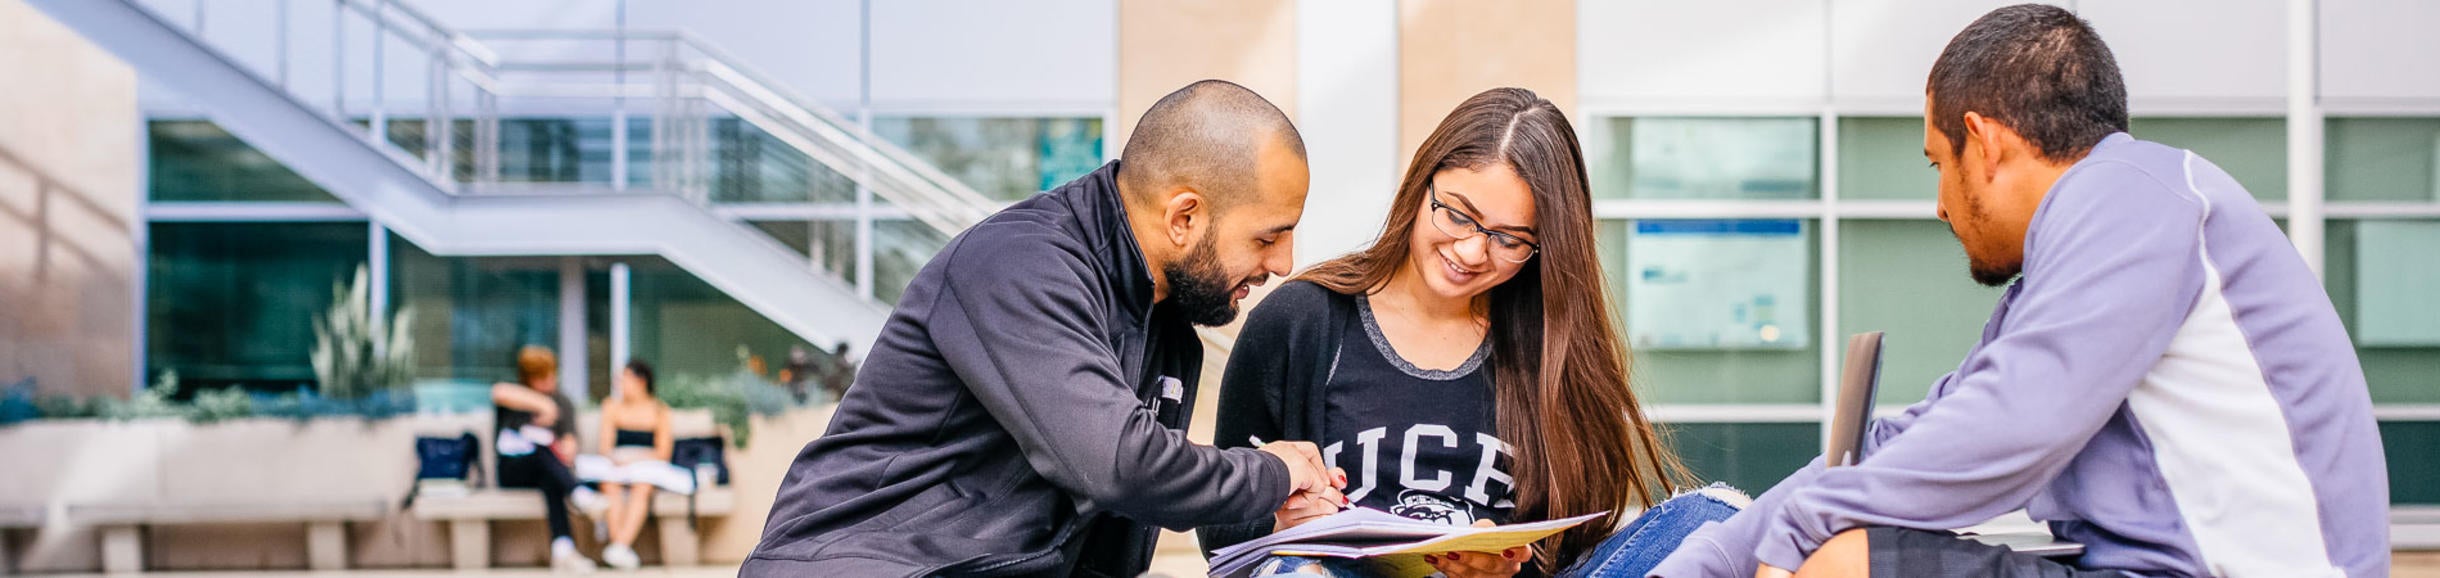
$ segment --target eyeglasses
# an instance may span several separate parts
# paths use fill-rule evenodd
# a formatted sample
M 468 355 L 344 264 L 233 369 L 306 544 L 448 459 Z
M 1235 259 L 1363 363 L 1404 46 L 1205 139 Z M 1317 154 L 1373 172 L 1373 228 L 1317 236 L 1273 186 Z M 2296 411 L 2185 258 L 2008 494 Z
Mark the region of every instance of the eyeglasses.
M 1462 240 L 1482 236 L 1489 236 L 1488 248 L 1492 256 L 1511 263 L 1524 263 L 1539 253 L 1540 248 L 1538 244 L 1504 232 L 1490 230 L 1484 227 L 1474 218 L 1438 200 L 1436 186 L 1427 183 L 1428 200 L 1433 213 L 1431 220 L 1436 229 L 1456 239 Z

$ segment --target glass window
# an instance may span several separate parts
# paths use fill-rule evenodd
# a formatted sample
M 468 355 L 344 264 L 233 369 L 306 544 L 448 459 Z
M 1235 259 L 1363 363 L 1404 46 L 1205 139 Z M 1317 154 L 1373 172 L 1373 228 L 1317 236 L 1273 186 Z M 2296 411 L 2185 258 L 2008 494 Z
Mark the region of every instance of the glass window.
M 2419 422 L 2384 422 L 2379 425 L 2380 436 L 2386 455 L 2392 504 L 2440 505 L 2440 485 L 2430 482 L 2440 478 L 2440 455 L 2440 422 Z
M 2440 118 L 2332 118 L 2327 121 L 2325 149 L 2327 198 L 2332 201 L 2440 202 Z
M 1921 117 L 1849 117 L 1839 119 L 1838 136 L 1839 197 L 1843 199 L 1932 201 L 1937 199 L 1937 172 L 1931 169 L 1923 153 L 1924 123 Z
M 855 278 L 855 222 L 851 220 L 816 220 L 812 221 L 752 221 L 748 223 L 823 268 L 835 277 L 852 284 Z
M 739 349 L 762 363 L 762 375 L 767 379 L 784 366 L 793 347 L 814 351 L 804 340 L 687 272 L 659 260 L 637 260 L 631 268 L 631 355 L 655 365 L 660 376 L 724 376 L 740 370 Z
M 880 117 L 873 120 L 873 131 L 988 197 L 1001 200 L 1017 200 L 1088 174 L 1105 162 L 1101 118 Z
M 150 225 L 151 250 L 147 276 L 147 376 L 174 369 L 187 390 L 240 385 L 261 391 L 285 392 L 317 383 L 308 358 L 314 343 L 313 319 L 332 305 L 334 286 L 348 282 L 368 257 L 368 225 L 357 223 L 157 223 Z
M 1935 378 L 1954 370 L 1978 339 L 2003 290 L 1980 286 L 1970 278 L 1963 250 L 1943 222 L 1933 220 L 1848 220 L 1840 222 L 1840 335 L 1874 331 L 1885 331 L 1883 364 L 1878 399 L 1880 407 L 1902 407 L 1923 400 Z M 1837 344 L 1843 360 L 1845 342 Z
M 731 118 L 712 122 L 712 170 L 711 199 L 716 202 L 854 202 L 856 185 L 847 178 L 749 123 Z
M 1691 238 L 1675 243 L 1637 243 L 1637 223 L 1673 223 L 1669 221 L 1609 221 L 1601 223 L 1602 255 L 1614 305 L 1624 320 L 1643 319 L 1663 327 L 1644 328 L 1631 321 L 1622 321 L 1631 345 L 1631 372 L 1645 403 L 1813 403 L 1819 401 L 1820 351 L 1811 329 L 1819 326 L 1818 270 L 1810 265 L 1819 243 L 1812 221 L 1752 221 L 1756 223 L 1798 225 L 1795 239 Z M 1689 333 L 1717 325 L 1714 321 L 1740 316 L 1752 326 L 1767 316 L 1786 325 L 1776 335 L 1782 343 L 1729 345 L 1663 345 L 1667 333 Z M 1675 295 L 1702 295 L 1682 290 L 1698 285 L 1726 290 L 1743 288 L 1744 299 L 1721 300 L 1713 307 L 1654 306 L 1659 309 L 1640 313 L 1633 308 L 1635 286 L 1667 291 L 1675 284 Z M 1737 265 L 1719 269 L 1680 271 L 1669 263 L 1702 262 L 1708 254 L 1722 263 L 1735 256 Z M 1794 298 L 1774 297 L 1765 313 L 1755 299 L 1767 286 L 1775 296 L 1794 289 Z M 1631 253 L 1635 248 L 1672 253 L 1639 260 Z M 1801 279 L 1800 287 L 1784 287 Z
M 148 124 L 149 168 L 149 194 L 152 201 L 266 201 L 337 202 L 336 198 L 268 156 L 207 120 L 154 120 Z
M 1612 117 L 1595 119 L 1584 139 L 1593 195 L 1598 198 L 1672 199 L 1817 199 L 1818 121 L 1813 118 Z
M 2257 199 L 2266 202 L 2284 202 L 2287 197 L 2286 121 L 2282 118 L 2136 118 L 2131 121 L 2130 132 L 2134 137 L 2190 150 L 2215 164 L 2233 177 Z
M 521 346 L 538 345 L 559 349 L 559 258 L 480 258 L 435 256 L 394 235 L 391 241 L 391 303 L 394 308 L 413 311 L 408 335 L 414 344 L 418 378 L 484 383 L 515 379 L 514 353 Z
M 2357 351 L 2375 403 L 2440 403 L 2440 307 L 2430 299 L 2431 287 L 2440 284 L 2440 271 L 2432 267 L 2431 254 L 2440 253 L 2440 221 L 2414 220 L 2379 221 L 2331 220 L 2327 225 L 2324 276 L 2332 303 L 2357 343 Z
M 1684 423 L 1664 424 L 1671 446 L 1699 482 L 1724 482 L 1751 495 L 1759 495 L 1821 454 L 1821 426 L 1815 422 L 1792 423 Z
M 874 296 L 885 303 L 895 304 L 912 278 L 925 265 L 947 244 L 949 238 L 923 222 L 911 220 L 885 220 L 874 223 L 875 252 L 874 261 Z

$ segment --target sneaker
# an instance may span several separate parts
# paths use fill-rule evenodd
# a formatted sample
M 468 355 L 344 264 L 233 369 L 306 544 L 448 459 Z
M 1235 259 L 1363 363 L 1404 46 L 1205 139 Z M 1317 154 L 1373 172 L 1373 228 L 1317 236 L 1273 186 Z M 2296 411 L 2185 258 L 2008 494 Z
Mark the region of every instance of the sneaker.
M 624 545 L 612 545 L 605 548 L 602 554 L 603 562 L 612 567 L 624 571 L 635 571 L 640 565 L 640 558 L 632 548 Z
M 551 567 L 555 573 L 591 574 L 596 568 L 596 563 L 578 552 L 572 539 L 563 537 L 552 541 Z
M 590 488 L 578 487 L 571 492 L 569 499 L 576 507 L 588 517 L 597 519 L 601 518 L 608 506 L 608 500 L 598 492 Z

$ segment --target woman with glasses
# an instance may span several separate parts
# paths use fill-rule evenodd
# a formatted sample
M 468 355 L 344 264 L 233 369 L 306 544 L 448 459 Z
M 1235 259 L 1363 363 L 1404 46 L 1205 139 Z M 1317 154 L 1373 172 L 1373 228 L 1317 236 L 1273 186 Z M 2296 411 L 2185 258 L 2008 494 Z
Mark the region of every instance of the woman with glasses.
M 1608 514 L 1527 548 L 1434 555 L 1426 560 L 1447 576 L 1583 575 L 1640 577 L 1696 526 L 1734 514 L 1744 497 L 1724 488 L 1677 494 L 1686 484 L 1682 467 L 1643 414 L 1628 381 L 1626 344 L 1615 326 L 1604 288 L 1583 156 L 1569 122 L 1553 104 L 1526 90 L 1504 87 L 1479 94 L 1460 105 L 1423 144 L 1400 185 L 1383 233 L 1367 248 L 1313 267 L 1263 300 L 1243 326 L 1223 377 L 1216 440 L 1224 448 L 1275 440 L 1313 441 L 1347 477 L 1343 501 L 1326 495 L 1294 497 L 1268 521 L 1199 529 L 1206 553 L 1356 506 L 1454 525 L 1488 526 L 1599 513 Z M 1360 562 L 1282 557 L 1258 565 L 1256 574 L 1366 575 L 1372 571 Z

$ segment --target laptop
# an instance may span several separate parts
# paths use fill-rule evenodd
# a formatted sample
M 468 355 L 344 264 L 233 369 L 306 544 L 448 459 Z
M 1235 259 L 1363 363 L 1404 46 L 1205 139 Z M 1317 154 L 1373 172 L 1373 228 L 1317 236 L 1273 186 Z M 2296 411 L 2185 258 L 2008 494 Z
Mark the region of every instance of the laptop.
M 1823 440 L 1826 465 L 1832 467 L 1851 465 L 1863 460 L 1864 437 L 1873 416 L 1882 361 L 1883 332 L 1876 331 L 1852 335 L 1848 341 L 1841 382 L 1829 431 Z
M 1884 333 L 1875 331 L 1850 336 L 1842 370 L 1842 378 L 1828 435 L 1824 439 L 1825 464 L 1830 467 L 1854 465 L 1864 458 L 1864 440 L 1875 411 L 1878 383 L 1882 366 Z M 2002 531 L 1983 533 L 1974 531 L 1983 528 L 1969 528 L 1961 538 L 2008 548 L 2020 553 L 2046 557 L 2073 557 L 2081 554 L 2084 548 L 2081 544 L 2056 539 L 2045 531 Z

